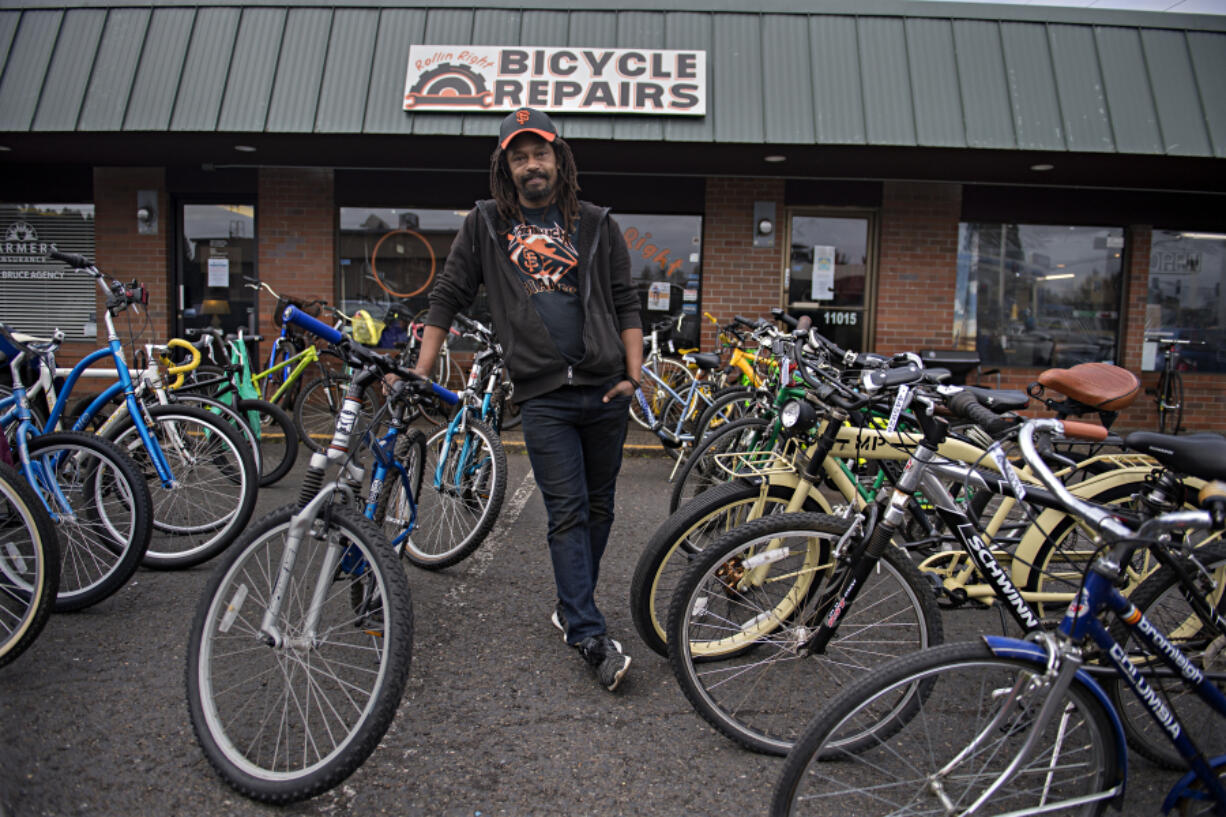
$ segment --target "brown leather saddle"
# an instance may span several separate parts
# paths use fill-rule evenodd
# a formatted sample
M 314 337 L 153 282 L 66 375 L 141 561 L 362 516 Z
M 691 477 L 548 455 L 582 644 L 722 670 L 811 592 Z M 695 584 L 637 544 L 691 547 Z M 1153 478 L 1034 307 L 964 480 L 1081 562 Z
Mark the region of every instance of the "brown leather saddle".
M 1037 382 L 1028 389 L 1030 396 L 1041 401 L 1061 418 L 1097 412 L 1108 428 L 1120 411 L 1131 405 L 1141 393 L 1141 381 L 1135 374 L 1126 369 L 1108 363 L 1090 362 L 1076 365 L 1067 369 L 1049 369 L 1040 374 Z M 1066 400 L 1057 400 L 1046 395 L 1048 389 L 1065 396 Z

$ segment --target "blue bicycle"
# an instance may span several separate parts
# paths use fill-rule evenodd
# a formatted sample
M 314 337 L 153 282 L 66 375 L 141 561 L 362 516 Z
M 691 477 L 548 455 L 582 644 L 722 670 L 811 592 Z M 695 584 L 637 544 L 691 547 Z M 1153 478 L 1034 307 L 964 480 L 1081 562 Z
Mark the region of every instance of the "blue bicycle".
M 775 792 L 772 815 L 825 814 L 833 807 L 848 814 L 1097 814 L 1125 797 L 1128 745 L 1154 755 L 1161 740 L 1173 767 L 1186 770 L 1162 803 L 1162 812 L 1226 815 L 1226 749 L 1222 718 L 1226 717 L 1222 652 L 1226 639 L 1223 599 L 1226 547 L 1216 541 L 1190 548 L 1188 532 L 1226 529 L 1226 484 L 1211 481 L 1199 494 L 1203 510 L 1181 510 L 1179 501 L 1131 529 L 1110 508 L 1078 500 L 1054 477 L 1039 454 L 1049 435 L 1102 440 L 1104 428 L 1069 421 L 1031 420 L 1022 427 L 1019 440 L 1026 463 L 1071 512 L 1096 534 L 1104 552 L 1086 573 L 1083 586 L 1055 632 L 1039 630 L 1022 639 L 992 636 L 917 652 L 884 664 L 828 701 L 792 750 Z M 1128 445 L 1155 457 L 1164 467 L 1202 479 L 1226 479 L 1226 439 L 1205 434 L 1195 438 L 1139 433 L 1128 436 Z M 1134 551 L 1144 547 L 1171 548 L 1179 555 L 1125 597 L 1117 587 Z M 1149 719 L 1148 733 L 1131 727 L 1121 701 L 1131 698 L 1138 716 Z M 1110 611 L 1117 621 L 1111 628 L 1101 620 Z

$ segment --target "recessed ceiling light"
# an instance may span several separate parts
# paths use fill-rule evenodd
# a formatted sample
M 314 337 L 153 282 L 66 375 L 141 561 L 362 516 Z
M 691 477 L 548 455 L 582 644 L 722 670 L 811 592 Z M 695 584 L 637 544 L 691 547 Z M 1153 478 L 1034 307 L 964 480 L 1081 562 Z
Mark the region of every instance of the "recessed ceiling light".
M 256 147 L 248 145 L 239 144 L 234 146 L 234 149 L 239 152 L 250 153 L 256 152 Z
M 1029 166 L 1032 171 L 1041 172 L 1049 171 L 1054 169 L 1054 165 L 1046 163 L 1041 163 Z
M 780 163 L 786 161 L 786 156 L 778 154 L 773 154 L 771 155 L 767 155 L 763 157 L 764 161 L 770 163 Z
M 11 151 L 11 147 L 4 145 L 0 145 L 0 152 L 7 152 Z

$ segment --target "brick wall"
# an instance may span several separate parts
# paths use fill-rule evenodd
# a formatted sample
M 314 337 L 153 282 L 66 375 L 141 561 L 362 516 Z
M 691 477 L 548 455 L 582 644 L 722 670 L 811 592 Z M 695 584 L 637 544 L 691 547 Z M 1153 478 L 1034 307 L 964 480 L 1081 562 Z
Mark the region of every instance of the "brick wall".
M 711 178 L 706 185 L 702 262 L 703 274 L 702 308 L 727 324 L 735 313 L 754 318 L 767 314 L 771 308 L 780 306 L 783 249 L 784 182 L 780 180 Z M 773 201 L 778 203 L 775 221 L 776 246 L 772 248 L 754 248 L 753 205 L 755 201 Z M 715 345 L 715 327 L 704 320 L 702 348 L 709 349 Z
M 128 331 L 129 321 L 137 336 L 136 343 L 164 342 L 169 335 L 173 313 L 170 288 L 171 266 L 168 256 L 169 234 L 173 227 L 163 168 L 94 168 L 95 239 L 95 261 L 104 272 L 126 282 L 136 279 L 144 283 L 150 293 L 148 312 L 150 324 L 146 326 L 146 317 L 129 311 L 121 314 L 115 322 L 130 359 L 133 352 Z M 58 365 L 71 365 L 89 352 L 106 344 L 103 297 L 99 289 L 97 293 L 98 342 L 65 344 L 57 359 Z M 157 234 L 141 236 L 137 229 L 137 194 L 139 190 L 158 190 Z
M 884 185 L 881 213 L 876 297 L 877 307 L 873 351 L 889 354 L 926 348 L 951 348 L 958 228 L 961 206 L 961 186 L 956 184 L 889 182 Z
M 336 210 L 334 203 L 334 177 L 331 169 L 260 169 L 257 206 L 258 276 L 277 292 L 302 298 L 326 298 L 330 304 L 335 302 L 335 248 Z M 260 300 L 259 332 L 268 337 L 280 332 L 271 321 L 275 302 L 265 293 Z

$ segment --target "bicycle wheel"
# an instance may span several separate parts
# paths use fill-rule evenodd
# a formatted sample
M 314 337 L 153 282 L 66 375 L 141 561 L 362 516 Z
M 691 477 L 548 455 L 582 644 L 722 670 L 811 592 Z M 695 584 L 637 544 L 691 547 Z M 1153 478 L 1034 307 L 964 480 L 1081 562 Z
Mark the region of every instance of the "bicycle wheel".
M 121 588 L 136 570 L 151 540 L 153 511 L 149 490 L 137 465 L 113 442 L 82 432 L 55 432 L 29 440 L 30 467 L 37 476 L 32 485 L 51 514 L 60 546 L 60 578 L 54 608 L 57 613 L 78 610 L 100 602 Z
M 846 687 L 823 705 L 789 755 L 772 797 L 771 817 L 829 814 L 880 815 L 964 814 L 1019 753 L 1045 697 L 1044 666 L 995 656 L 982 640 L 944 645 L 896 659 Z M 1059 803 L 1107 792 L 1117 783 L 1119 757 L 1108 710 L 1088 688 L 1076 682 L 1069 688 L 1064 708 L 1045 727 L 1030 758 L 986 803 L 991 813 L 1037 813 L 1040 805 L 1060 814 L 1094 815 L 1103 812 L 1105 800 L 1060 808 Z
M 202 409 L 227 422 L 238 434 L 250 452 L 257 467 L 262 467 L 262 453 L 255 433 L 247 421 L 236 409 L 212 396 L 190 392 L 174 392 L 172 403 L 187 405 Z
M 317 378 L 303 386 L 294 405 L 294 421 L 300 438 L 311 451 L 323 451 L 333 437 L 338 414 L 351 380 L 350 376 L 333 374 L 326 377 Z M 378 430 L 372 426 L 373 418 L 382 406 L 384 400 L 380 387 L 369 387 L 363 392 L 361 409 L 353 433 L 359 437 L 368 432 L 378 434 Z
M 130 416 L 115 425 L 109 436 L 133 458 L 144 474 L 153 503 L 154 536 L 142 561 L 143 566 L 159 569 L 181 569 L 205 562 L 230 545 L 251 519 L 258 490 L 258 472 L 251 454 L 230 424 L 202 409 L 179 405 L 159 405 L 146 408 L 152 423 L 149 429 L 164 454 L 174 480 L 170 487 L 164 486 Z
M 408 581 L 374 524 L 338 506 L 326 506 L 300 541 L 291 571 L 283 574 L 281 606 L 273 620 L 282 638 L 271 645 L 260 630 L 280 571 L 295 508 L 287 505 L 258 521 L 236 544 L 209 582 L 197 607 L 188 647 L 186 679 L 189 710 L 194 731 L 210 763 L 227 783 L 247 797 L 271 803 L 285 803 L 310 797 L 334 787 L 356 770 L 374 749 L 395 716 L 409 673 L 412 648 L 413 613 Z
M 394 459 L 405 468 L 407 479 L 407 488 L 398 471 L 390 469 L 379 490 L 373 521 L 381 527 L 386 539 L 396 547 L 404 544 L 396 541 L 411 523 L 415 524 L 416 498 L 420 495 L 424 469 L 426 445 L 425 435 L 419 429 L 411 429 L 398 435 L 394 451 Z
M 694 430 L 696 443 L 700 443 L 708 434 L 713 433 L 727 423 L 748 416 L 761 408 L 754 390 L 738 386 L 719 388 L 712 396 L 711 403 L 703 408 Z
M 644 362 L 641 383 L 641 390 L 653 414 L 659 420 L 667 401 L 671 400 L 671 395 L 663 386 L 670 388 L 677 394 L 684 394 L 695 379 L 694 375 L 682 362 L 669 358 L 658 358 Z M 638 400 L 632 398 L 630 406 L 631 417 L 642 427 L 650 429 L 651 425 L 644 416 Z
M 848 521 L 824 514 L 778 514 L 751 521 L 719 538 L 703 552 L 677 588 L 670 606 L 668 637 L 670 665 L 685 694 L 697 711 L 723 734 L 749 749 L 770 754 L 785 755 L 801 733 L 797 713 L 837 692 L 851 680 L 880 666 L 888 659 L 942 642 L 942 626 L 930 586 L 902 551 L 888 546 L 850 608 L 845 609 L 837 631 L 823 652 L 811 654 L 805 646 L 834 603 L 845 567 L 832 555 L 836 542 L 847 531 Z
M 1164 567 L 1139 584 L 1129 597 L 1147 619 L 1187 656 L 1193 665 L 1206 673 L 1222 673 L 1226 668 L 1226 635 L 1210 621 L 1202 620 L 1194 611 L 1185 592 L 1196 592 L 1210 609 L 1221 615 L 1226 613 L 1226 543 L 1214 542 L 1200 546 L 1191 554 L 1208 573 L 1203 573 L 1185 557 L 1179 557 L 1195 585 L 1192 590 L 1185 591 L 1172 567 Z M 1170 769 L 1187 769 L 1186 763 L 1125 681 L 1112 677 L 1104 686 L 1124 726 L 1129 745 L 1137 752 L 1158 765 Z M 1216 713 L 1177 678 L 1148 675 L 1146 681 L 1165 702 L 1206 757 L 1226 754 L 1226 734 L 1220 729 Z M 1139 669 L 1166 668 L 1123 624 L 1116 622 L 1112 628 L 1112 635 Z M 1218 682 L 1219 688 L 1226 692 L 1226 684 Z
M 795 489 L 781 485 L 769 485 L 764 493 L 759 486 L 731 481 L 707 491 L 672 514 L 657 528 L 638 557 L 630 588 L 630 606 L 635 627 L 642 641 L 658 655 L 667 657 L 667 623 L 668 607 L 677 586 L 703 549 L 719 536 L 751 519 L 785 510 Z M 806 497 L 802 510 L 812 512 L 827 511 L 813 497 Z
M 1157 387 L 1157 395 L 1158 433 L 1165 433 L 1176 434 L 1180 431 L 1183 409 L 1183 398 L 1184 394 L 1182 376 L 1176 369 L 1162 372 Z
M 11 662 L 34 642 L 47 621 L 58 589 L 60 570 L 58 540 L 50 517 L 35 493 L 15 469 L 0 462 L 0 667 Z
M 458 563 L 476 550 L 494 525 L 503 502 L 508 478 L 505 454 L 500 440 L 482 423 L 466 418 L 454 433 L 449 425 L 436 431 L 426 440 L 425 475 L 418 498 L 418 528 L 406 542 L 403 553 L 413 564 L 426 569 L 439 569 Z
M 266 487 L 274 484 L 288 474 L 295 464 L 299 447 L 299 435 L 291 416 L 278 405 L 259 399 L 239 400 L 237 409 L 247 422 L 247 426 L 257 435 L 260 467 L 259 487 Z
M 669 514 L 675 512 L 677 508 L 710 488 L 734 478 L 728 469 L 736 469 L 738 464 L 734 459 L 724 455 L 739 453 L 750 455 L 760 452 L 762 446 L 769 442 L 771 420 L 761 417 L 745 417 L 723 425 L 702 439 L 691 452 L 674 479 L 669 502 Z

